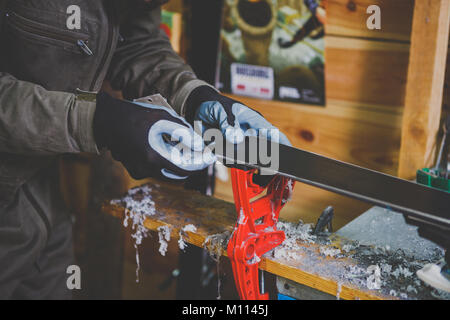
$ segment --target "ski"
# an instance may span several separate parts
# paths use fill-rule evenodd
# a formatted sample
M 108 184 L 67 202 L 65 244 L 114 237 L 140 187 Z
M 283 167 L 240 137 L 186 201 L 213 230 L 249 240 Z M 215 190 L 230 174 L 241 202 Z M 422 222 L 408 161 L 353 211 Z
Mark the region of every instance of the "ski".
M 421 224 L 426 224 L 445 232 L 450 231 L 450 193 L 435 189 L 389 175 L 355 165 L 329 158 L 310 152 L 292 147 L 278 144 L 254 137 L 246 137 L 245 141 L 236 145 L 223 141 L 224 147 L 220 148 L 215 147 L 215 155 L 226 165 L 242 165 L 263 170 L 268 174 L 277 174 L 317 187 L 401 213 Z M 278 166 L 273 168 L 261 159 L 261 155 L 256 155 L 255 146 L 260 146 L 262 142 L 272 146 L 270 150 L 278 150 L 277 156 Z M 231 156 L 225 150 L 234 150 Z M 270 157 L 274 160 L 275 156 L 271 153 Z

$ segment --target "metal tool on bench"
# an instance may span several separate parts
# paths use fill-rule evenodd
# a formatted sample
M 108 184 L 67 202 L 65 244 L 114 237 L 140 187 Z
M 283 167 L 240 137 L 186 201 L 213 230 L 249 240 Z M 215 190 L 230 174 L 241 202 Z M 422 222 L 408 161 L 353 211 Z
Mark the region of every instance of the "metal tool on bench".
M 321 214 L 313 230 L 313 234 L 316 235 L 320 234 L 324 232 L 326 227 L 328 233 L 333 232 L 332 227 L 332 219 L 334 215 L 334 209 L 332 206 L 328 206 Z
M 430 240 L 434 241 L 445 248 L 450 248 L 450 194 L 442 191 L 392 176 L 336 160 L 331 159 L 306 151 L 283 145 L 272 144 L 272 148 L 279 148 L 279 165 L 277 169 L 271 169 L 258 158 L 254 161 L 250 161 L 250 153 L 255 150 L 248 146 L 260 145 L 257 137 L 246 137 L 243 143 L 236 145 L 224 141 L 225 148 L 216 151 L 216 156 L 227 165 L 231 163 L 252 168 L 262 169 L 273 174 L 288 178 L 389 209 L 403 214 L 415 224 L 426 229 Z M 265 237 L 257 236 L 248 241 L 242 234 L 249 236 L 252 230 L 256 230 L 255 217 L 267 217 L 267 211 L 270 201 L 266 200 L 263 205 L 250 203 L 250 198 L 262 192 L 252 182 L 254 172 L 248 173 L 233 168 L 233 186 L 236 208 L 239 216 L 242 207 L 248 226 L 240 228 L 239 222 L 228 247 L 228 252 L 231 258 L 235 260 L 234 272 L 237 286 L 242 298 L 268 298 L 255 291 L 257 287 L 257 265 L 251 264 L 257 245 L 261 248 L 272 248 L 281 243 L 284 238 L 279 232 L 273 235 L 273 241 L 269 244 L 261 246 L 260 242 Z M 270 193 L 279 196 L 272 198 L 279 201 L 282 196 L 287 180 L 271 186 Z M 230 147 L 235 149 L 232 157 L 226 154 Z M 251 272 L 252 278 L 247 277 L 247 272 Z M 264 250 L 258 249 L 259 255 Z M 434 238 L 433 234 L 440 234 Z M 275 181 L 281 181 L 277 177 Z

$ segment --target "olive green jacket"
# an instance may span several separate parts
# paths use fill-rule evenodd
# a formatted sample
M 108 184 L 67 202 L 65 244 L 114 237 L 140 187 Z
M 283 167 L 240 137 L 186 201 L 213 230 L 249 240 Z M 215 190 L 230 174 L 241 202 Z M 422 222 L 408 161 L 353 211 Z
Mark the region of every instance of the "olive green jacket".
M 160 8 L 146 10 L 134 5 L 135 1 L 116 0 L 7 0 L 0 41 L 0 208 L 11 202 L 19 187 L 45 167 L 54 162 L 55 157 L 60 154 L 85 152 L 99 153 L 94 139 L 92 125 L 95 108 L 95 102 L 82 92 L 98 92 L 106 78 L 115 90 L 122 90 L 125 98 L 130 99 L 157 93 L 162 94 L 179 114 L 184 115 L 184 104 L 191 90 L 206 83 L 197 79 L 190 67 L 172 50 L 169 40 L 160 28 Z M 73 4 L 80 8 L 80 29 L 69 29 L 67 23 L 73 16 Z

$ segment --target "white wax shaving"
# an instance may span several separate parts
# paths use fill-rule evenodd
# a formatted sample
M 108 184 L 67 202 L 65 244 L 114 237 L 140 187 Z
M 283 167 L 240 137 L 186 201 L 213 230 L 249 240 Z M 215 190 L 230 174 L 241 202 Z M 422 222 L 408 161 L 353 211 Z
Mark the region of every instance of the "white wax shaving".
M 242 208 L 241 207 L 238 221 L 238 224 L 244 224 L 245 222 L 245 216 Z
M 392 266 L 386 263 L 382 263 L 380 264 L 381 270 L 383 273 L 387 273 L 389 274 L 391 272 L 392 268 Z
M 332 248 L 325 246 L 321 246 L 319 250 L 321 254 L 322 254 L 327 257 L 334 257 L 340 254 L 341 252 L 340 250 L 336 248 Z
M 272 219 L 274 222 L 275 223 L 277 222 L 277 218 L 274 210 L 274 205 L 272 201 L 271 203 L 271 215 Z
M 355 247 L 353 245 L 347 244 L 343 246 L 342 249 L 344 252 L 348 253 L 353 250 L 354 250 Z
M 401 277 L 401 276 L 406 278 L 411 276 L 414 274 L 406 267 L 402 267 L 400 264 L 396 270 L 391 273 L 395 278 L 397 278 Z
M 339 282 L 337 283 L 337 287 L 336 300 L 339 300 L 340 299 L 340 295 L 342 290 L 342 284 L 343 283 Z
M 277 229 L 285 232 L 286 238 L 284 242 L 279 246 L 274 249 L 273 253 L 275 258 L 283 258 L 289 260 L 296 260 L 300 257 L 296 254 L 294 249 L 298 248 L 298 241 L 305 241 L 309 243 L 313 243 L 317 236 L 312 235 L 312 224 L 304 224 L 300 222 L 296 225 L 291 223 L 282 221 L 278 221 L 277 225 Z
M 408 285 L 407 290 L 408 293 L 412 293 L 412 292 L 417 294 L 418 293 L 417 289 L 413 286 L 412 285 Z
M 183 235 L 187 233 L 185 232 L 196 232 L 197 230 L 197 229 L 194 225 L 190 224 L 185 226 L 180 230 L 179 235 L 179 239 L 178 241 L 179 247 L 182 251 L 183 250 L 187 247 L 187 243 L 185 242 L 184 237 Z
M 289 179 L 287 184 L 288 192 L 289 190 L 288 196 L 286 200 L 289 201 L 291 200 L 293 193 L 293 180 L 291 179 Z
M 367 288 L 371 290 L 376 290 L 381 289 L 381 270 L 379 266 L 377 265 L 372 265 L 367 268 L 367 273 L 371 275 L 367 278 Z
M 259 263 L 261 261 L 260 257 L 255 254 L 248 262 L 249 265 L 251 265 Z
M 159 251 L 163 257 L 164 255 L 165 257 L 168 247 L 168 242 L 170 241 L 171 235 L 170 229 L 169 226 L 165 225 L 157 228 L 158 232 L 160 247 L 159 246 Z
M 117 200 L 112 200 L 111 203 L 116 205 L 125 204 L 126 211 L 123 223 L 124 227 L 128 227 L 130 220 L 131 222 L 131 227 L 133 231 L 131 235 L 134 241 L 134 247 L 136 251 L 136 282 L 139 282 L 139 275 L 140 265 L 138 247 L 142 242 L 143 239 L 148 237 L 150 231 L 144 226 L 144 222 L 147 217 L 155 214 L 155 203 L 152 201 L 150 193 L 152 189 L 147 186 L 143 186 L 141 187 L 129 190 L 128 194 L 124 198 Z
M 289 178 L 286 187 L 287 191 L 288 189 L 287 197 L 282 199 L 282 203 L 284 204 L 288 202 L 292 199 L 293 191 L 293 180 Z

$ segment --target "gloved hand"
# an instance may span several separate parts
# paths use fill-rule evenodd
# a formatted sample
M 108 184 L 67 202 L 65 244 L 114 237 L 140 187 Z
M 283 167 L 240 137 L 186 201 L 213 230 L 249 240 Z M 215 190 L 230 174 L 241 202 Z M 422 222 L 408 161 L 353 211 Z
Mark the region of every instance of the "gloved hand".
M 98 93 L 97 102 L 94 118 L 94 137 L 99 148 L 105 147 L 110 150 L 113 158 L 123 163 L 125 167 L 133 178 L 138 179 L 149 177 L 154 177 L 174 179 L 185 179 L 190 175 L 205 168 L 215 162 L 215 156 L 209 152 L 205 152 L 205 147 L 202 139 L 183 118 L 179 117 L 174 111 L 166 107 L 144 103 L 132 102 L 116 99 L 105 93 Z
M 195 121 L 201 121 L 203 125 L 203 131 L 212 128 L 220 129 L 227 140 L 233 143 L 240 143 L 243 139 L 243 135 L 250 135 L 257 136 L 261 133 L 267 134 L 266 139 L 290 146 L 291 144 L 287 137 L 264 118 L 261 114 L 239 102 L 222 95 L 208 86 L 200 86 L 191 93 L 187 101 L 186 118 L 191 125 Z

